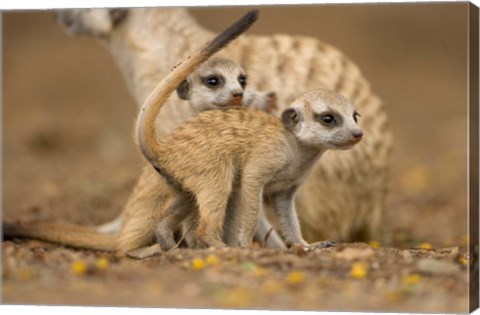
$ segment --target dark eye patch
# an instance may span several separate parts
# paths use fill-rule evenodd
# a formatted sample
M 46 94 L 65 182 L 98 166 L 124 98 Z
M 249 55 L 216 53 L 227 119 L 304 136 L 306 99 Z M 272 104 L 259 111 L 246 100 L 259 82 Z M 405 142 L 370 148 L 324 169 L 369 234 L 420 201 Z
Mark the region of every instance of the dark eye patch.
M 245 88 L 247 83 L 247 76 L 243 74 L 240 74 L 238 77 L 238 81 L 242 88 Z
M 217 88 L 223 85 L 225 80 L 224 80 L 223 76 L 214 74 L 202 78 L 202 82 L 208 87 L 214 89 L 212 88 Z
M 356 124 L 357 122 L 358 124 L 358 118 L 362 116 L 357 112 L 354 112 L 353 117 L 353 118 Z
M 332 112 L 324 112 L 322 113 L 314 113 L 314 119 L 324 125 L 328 127 L 332 127 L 340 125 L 342 122 L 341 116 L 337 114 Z

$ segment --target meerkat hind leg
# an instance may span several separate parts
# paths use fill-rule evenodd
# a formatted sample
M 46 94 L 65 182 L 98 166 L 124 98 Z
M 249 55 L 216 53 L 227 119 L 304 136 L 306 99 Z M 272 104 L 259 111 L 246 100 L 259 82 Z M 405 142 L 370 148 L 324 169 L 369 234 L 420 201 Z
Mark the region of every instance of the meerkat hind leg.
M 223 231 L 223 226 L 227 207 L 229 192 L 230 194 L 230 187 L 223 187 L 223 189 L 206 191 L 197 195 L 197 201 L 199 210 L 198 223 L 196 230 L 196 236 L 198 247 L 213 247 L 222 248 L 226 246 L 222 239 Z
M 250 247 L 257 228 L 259 219 L 263 206 L 263 184 L 258 180 L 256 176 L 252 176 L 251 174 L 257 174 L 253 170 L 250 174 L 246 169 L 243 175 L 240 189 L 238 193 L 237 200 L 234 211 L 234 220 L 232 224 L 237 227 L 237 238 L 238 245 L 241 247 Z
M 179 227 L 181 222 L 194 210 L 194 206 L 189 198 L 183 194 L 179 193 L 170 204 L 165 211 L 165 215 L 157 224 L 155 231 L 155 235 L 158 243 L 163 250 L 169 250 L 177 245 L 174 236 L 174 231 Z

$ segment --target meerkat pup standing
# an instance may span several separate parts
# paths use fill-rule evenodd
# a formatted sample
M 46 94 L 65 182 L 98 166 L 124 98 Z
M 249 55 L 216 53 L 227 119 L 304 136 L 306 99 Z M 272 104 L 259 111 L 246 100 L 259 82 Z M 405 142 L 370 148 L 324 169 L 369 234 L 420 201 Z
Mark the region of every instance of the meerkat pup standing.
M 157 240 L 164 250 L 176 246 L 172 231 L 196 208 L 198 212 L 198 221 L 195 232 L 195 237 L 200 246 L 224 247 L 226 241 L 228 245 L 245 247 L 250 245 L 257 225 L 264 195 L 270 198 L 279 223 L 279 229 L 288 246 L 297 243 L 308 249 L 322 246 L 326 244 L 308 244 L 302 237 L 293 202 L 294 195 L 322 154 L 328 149 L 349 149 L 361 140 L 362 132 L 357 123 L 358 114 L 351 103 L 343 96 L 327 90 L 312 90 L 301 95 L 283 112 L 280 119 L 259 111 L 248 109 L 229 109 L 222 111 L 205 111 L 190 119 L 165 138 L 157 140 L 155 129 L 155 120 L 161 108 L 179 84 L 200 65 L 226 44 L 221 41 L 229 34 L 227 30 L 177 67 L 153 90 L 140 110 L 136 125 L 136 139 L 141 152 L 154 168 L 175 191 L 176 195 L 172 205 L 164 211 L 156 229 Z M 227 231 L 223 231 L 228 203 L 231 212 Z

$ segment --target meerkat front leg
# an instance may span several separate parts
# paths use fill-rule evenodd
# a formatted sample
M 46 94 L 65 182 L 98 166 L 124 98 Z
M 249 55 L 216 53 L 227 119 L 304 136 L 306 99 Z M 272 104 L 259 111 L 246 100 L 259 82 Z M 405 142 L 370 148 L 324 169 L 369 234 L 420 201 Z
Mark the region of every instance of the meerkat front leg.
M 333 246 L 332 242 L 328 241 L 309 244 L 302 238 L 300 226 L 296 212 L 294 202 L 294 197 L 297 187 L 294 187 L 289 190 L 273 194 L 272 198 L 273 208 L 278 218 L 280 231 L 285 240 L 286 243 L 289 247 L 295 244 L 300 244 L 304 249 L 309 250 Z
M 255 239 L 259 242 L 265 242 L 265 246 L 268 248 L 275 248 L 286 249 L 285 243 L 269 221 L 266 216 L 263 208 L 260 212 L 260 217 L 258 227 L 255 233 Z

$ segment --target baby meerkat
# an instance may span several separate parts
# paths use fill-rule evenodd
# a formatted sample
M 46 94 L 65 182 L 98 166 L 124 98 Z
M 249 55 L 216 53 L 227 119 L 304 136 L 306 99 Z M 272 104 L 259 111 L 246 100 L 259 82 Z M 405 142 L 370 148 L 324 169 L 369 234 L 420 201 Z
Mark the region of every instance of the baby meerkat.
M 154 168 L 175 191 L 176 195 L 170 206 L 162 214 L 156 229 L 156 237 L 164 251 L 175 246 L 173 230 L 196 209 L 198 221 L 195 232 L 195 239 L 200 246 L 222 247 L 228 245 L 245 247 L 250 245 L 258 222 L 264 195 L 270 199 L 279 223 L 279 229 L 287 245 L 298 243 L 308 249 L 325 246 L 324 243 L 308 244 L 302 237 L 293 199 L 296 192 L 322 154 L 328 149 L 349 149 L 361 140 L 362 132 L 357 123 L 358 114 L 349 100 L 337 93 L 325 90 L 312 90 L 301 95 L 284 111 L 279 119 L 263 112 L 250 109 L 229 109 L 221 111 L 205 111 L 191 118 L 165 138 L 156 139 L 155 120 L 161 108 L 179 84 L 200 65 L 221 48 L 218 44 L 221 35 L 173 70 L 151 93 L 142 107 L 136 125 L 136 139 L 141 152 Z M 230 212 L 226 221 L 227 204 Z M 224 234 L 224 222 L 227 227 Z
M 206 110 L 219 109 L 224 109 L 232 107 L 251 107 L 271 113 L 276 109 L 276 97 L 274 92 L 262 92 L 247 88 L 247 76 L 244 69 L 237 63 L 229 59 L 216 57 L 208 60 L 191 73 L 187 78 L 181 82 L 177 88 L 177 95 L 181 99 L 190 101 L 192 108 L 195 113 L 199 113 Z

